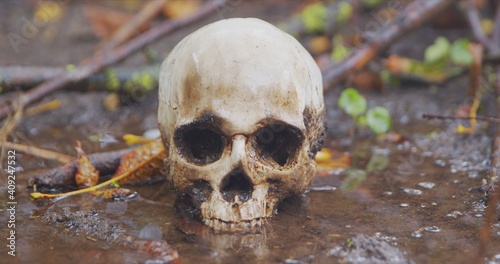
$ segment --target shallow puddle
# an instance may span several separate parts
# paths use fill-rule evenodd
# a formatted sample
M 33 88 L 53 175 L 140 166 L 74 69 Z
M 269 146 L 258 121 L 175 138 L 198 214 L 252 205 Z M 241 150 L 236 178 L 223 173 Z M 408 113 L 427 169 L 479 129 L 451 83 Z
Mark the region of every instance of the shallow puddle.
M 60 200 L 50 210 L 59 210 L 67 206 L 72 211 L 89 211 L 95 208 L 101 225 L 118 224 L 125 234 L 148 240 L 165 240 L 179 252 L 180 258 L 184 263 L 224 263 L 247 262 L 272 263 L 317 263 L 345 261 L 352 263 L 361 263 L 382 258 L 388 261 L 397 256 L 416 263 L 461 263 L 471 261 L 477 250 L 478 233 L 483 221 L 484 211 L 481 192 L 477 190 L 483 177 L 470 177 L 465 173 L 451 173 L 449 167 L 436 162 L 433 158 L 417 156 L 410 151 L 389 154 L 390 162 L 386 170 L 367 174 L 366 180 L 351 190 L 345 190 L 346 173 L 316 178 L 310 191 L 302 196 L 287 200 L 280 205 L 279 212 L 264 228 L 252 233 L 225 233 L 215 232 L 194 221 L 185 221 L 174 207 L 175 196 L 166 183 L 131 188 L 139 193 L 139 197 L 128 202 L 109 201 L 86 194 Z M 98 262 L 115 263 L 133 263 L 145 261 L 151 257 L 125 248 L 107 240 L 117 230 L 108 229 L 103 237 L 85 232 L 98 227 L 77 227 L 48 220 L 39 213 L 51 203 L 46 201 L 29 201 L 25 180 L 20 180 L 18 186 L 16 220 L 18 261 L 24 262 L 62 263 L 70 261 L 80 263 Z M 355 240 L 356 235 L 364 235 L 363 239 L 374 239 L 369 246 L 379 251 L 366 253 L 369 248 L 362 252 L 349 251 L 347 245 Z M 490 255 L 493 261 L 500 247 L 500 226 L 493 226 Z M 411 165 L 411 170 L 402 171 L 402 166 L 405 162 Z M 2 214 L 1 222 L 6 223 L 6 216 Z

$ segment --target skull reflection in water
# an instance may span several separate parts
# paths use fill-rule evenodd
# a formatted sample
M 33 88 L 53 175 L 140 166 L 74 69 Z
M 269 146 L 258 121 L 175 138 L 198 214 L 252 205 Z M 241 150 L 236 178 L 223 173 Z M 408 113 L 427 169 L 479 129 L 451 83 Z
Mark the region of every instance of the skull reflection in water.
M 260 226 L 264 220 L 274 214 L 278 202 L 291 195 L 300 194 L 306 190 L 316 171 L 314 156 L 321 147 L 325 131 L 325 113 L 322 90 L 322 80 L 320 71 L 310 54 L 291 36 L 262 20 L 251 18 L 233 18 L 212 23 L 187 36 L 174 49 L 161 66 L 160 77 L 158 123 L 169 159 L 165 160 L 168 178 L 181 196 L 190 200 L 199 213 L 204 223 L 218 230 L 241 230 Z

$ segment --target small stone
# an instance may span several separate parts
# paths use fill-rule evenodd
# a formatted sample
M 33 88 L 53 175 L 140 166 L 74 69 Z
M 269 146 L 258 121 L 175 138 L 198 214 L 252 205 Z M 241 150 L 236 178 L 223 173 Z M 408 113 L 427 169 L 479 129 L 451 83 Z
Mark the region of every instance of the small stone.
M 411 233 L 411 236 L 415 238 L 420 238 L 424 235 L 422 233 L 418 231 L 415 231 Z
M 427 232 L 437 233 L 441 231 L 441 229 L 439 227 L 435 226 L 429 226 L 427 227 L 426 227 L 423 229 Z
M 462 216 L 464 215 L 460 212 L 458 211 L 454 211 L 451 213 L 447 214 L 447 217 L 451 217 L 456 219 L 461 216 Z
M 428 189 L 430 189 L 434 188 L 436 184 L 431 182 L 422 182 L 418 183 L 418 186 Z
M 422 193 L 422 191 L 417 189 L 408 188 L 404 188 L 403 191 L 408 194 L 413 195 L 421 195 Z

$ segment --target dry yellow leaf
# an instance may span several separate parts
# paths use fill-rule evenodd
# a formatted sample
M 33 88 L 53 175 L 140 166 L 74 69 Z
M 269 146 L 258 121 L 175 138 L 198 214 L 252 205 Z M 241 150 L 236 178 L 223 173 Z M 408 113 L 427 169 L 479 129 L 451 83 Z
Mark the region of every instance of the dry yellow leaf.
M 193 13 L 197 10 L 198 10 L 201 4 L 202 3 L 198 0 L 192 0 L 188 1 L 182 0 L 170 0 L 165 3 L 165 5 L 163 11 L 164 16 L 165 16 L 171 19 L 176 19 L 184 17 L 189 15 Z

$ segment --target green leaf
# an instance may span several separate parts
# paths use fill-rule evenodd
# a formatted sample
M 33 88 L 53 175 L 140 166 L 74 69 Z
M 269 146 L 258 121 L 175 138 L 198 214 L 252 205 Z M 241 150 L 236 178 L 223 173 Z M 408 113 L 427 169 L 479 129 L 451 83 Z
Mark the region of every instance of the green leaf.
M 312 4 L 305 7 L 301 14 L 301 17 L 305 26 L 307 33 L 315 33 L 323 31 L 326 29 L 327 8 L 321 3 L 315 3 L 317 4 Z
M 352 117 L 356 117 L 364 113 L 367 107 L 367 103 L 365 98 L 361 95 L 360 95 L 356 89 L 352 88 L 346 88 L 341 94 L 339 98 L 338 103 L 339 107 L 348 114 L 352 116 Z
M 473 56 L 469 50 L 468 51 L 468 46 L 470 42 L 469 40 L 462 38 L 454 41 L 451 47 L 450 54 L 451 60 L 456 64 L 463 66 L 468 66 L 472 64 L 473 60 Z
M 386 108 L 378 106 L 368 110 L 367 115 L 367 121 L 368 125 L 371 129 L 373 131 L 377 134 L 382 134 L 388 132 L 391 126 L 391 117 L 389 112 Z
M 424 56 L 424 60 L 426 64 L 438 64 L 446 60 L 448 57 L 450 50 L 450 44 L 448 40 L 443 37 L 439 37 L 435 40 L 434 44 L 431 45 L 426 48 Z
M 353 8 L 351 4 L 347 2 L 340 2 L 338 8 L 337 16 L 336 17 L 336 21 L 340 23 L 344 23 L 348 21 L 351 17 L 353 12 Z
M 383 170 L 387 167 L 389 163 L 389 159 L 387 155 L 376 153 L 372 155 L 367 165 L 366 170 L 369 172 L 378 172 Z

